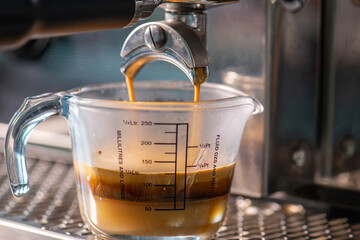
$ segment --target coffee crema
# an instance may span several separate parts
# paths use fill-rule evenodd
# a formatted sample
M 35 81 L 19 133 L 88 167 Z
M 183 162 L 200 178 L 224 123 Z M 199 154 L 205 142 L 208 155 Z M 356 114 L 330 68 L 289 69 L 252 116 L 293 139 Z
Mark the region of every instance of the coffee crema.
M 234 164 L 216 169 L 216 177 L 213 179 L 213 169 L 202 170 L 186 174 L 186 193 L 184 194 L 185 187 L 175 187 L 175 177 L 164 173 L 139 173 L 135 175 L 130 172 L 120 178 L 120 172 L 94 167 L 75 161 L 74 164 L 79 185 L 80 205 L 81 212 L 87 215 L 88 223 L 92 229 L 112 235 L 167 236 L 205 235 L 214 233 L 219 227 L 224 217 L 233 172 Z M 177 183 L 185 181 L 185 173 L 177 173 L 176 178 Z M 174 192 L 177 196 L 174 201 Z M 178 209 L 180 205 L 184 209 Z

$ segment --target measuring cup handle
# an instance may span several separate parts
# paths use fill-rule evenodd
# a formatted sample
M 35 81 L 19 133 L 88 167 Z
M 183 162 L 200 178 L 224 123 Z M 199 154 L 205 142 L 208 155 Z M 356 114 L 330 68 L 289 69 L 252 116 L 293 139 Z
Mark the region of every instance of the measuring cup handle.
M 5 147 L 4 151 L 7 169 L 12 192 L 17 197 L 24 195 L 29 189 L 29 182 L 25 158 L 25 151 L 26 145 L 31 133 L 37 125 L 49 117 L 56 115 L 64 115 L 67 109 L 64 105 L 66 102 L 64 97 L 68 94 L 65 92 L 59 92 L 61 93 L 49 94 L 45 94 L 33 97 L 26 98 L 21 106 L 11 119 L 5 140 Z

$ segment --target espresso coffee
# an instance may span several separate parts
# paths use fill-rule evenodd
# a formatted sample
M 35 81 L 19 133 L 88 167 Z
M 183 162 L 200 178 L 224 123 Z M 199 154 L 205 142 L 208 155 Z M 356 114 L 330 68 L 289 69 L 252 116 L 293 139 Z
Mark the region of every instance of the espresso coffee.
M 223 167 L 217 168 L 215 174 L 214 169 L 201 170 L 194 172 L 186 173 L 186 184 L 179 184 L 185 182 L 185 173 L 177 173 L 176 176 L 166 173 L 143 173 L 128 171 L 120 172 L 94 167 L 76 161 L 74 162 L 78 183 L 78 192 L 82 214 L 87 214 L 88 223 L 93 230 L 113 235 L 165 236 L 209 235 L 214 233 L 219 228 L 224 216 L 233 172 L 234 164 Z
M 126 83 L 128 92 L 129 101 L 134 102 L 135 100 L 134 90 L 133 85 L 133 78 L 129 76 L 125 76 Z

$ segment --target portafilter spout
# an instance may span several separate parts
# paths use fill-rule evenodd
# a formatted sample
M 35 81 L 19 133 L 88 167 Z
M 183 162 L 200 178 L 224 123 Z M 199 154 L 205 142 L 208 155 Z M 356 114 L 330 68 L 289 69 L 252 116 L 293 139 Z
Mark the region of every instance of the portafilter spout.
M 175 11 L 171 10 L 165 14 L 167 20 L 158 22 L 152 22 L 144 24 L 138 27 L 129 35 L 124 44 L 120 54 L 122 58 L 121 68 L 121 72 L 130 78 L 134 78 L 144 65 L 148 63 L 159 60 L 168 62 L 173 64 L 183 71 L 194 85 L 200 84 L 206 80 L 208 76 L 208 70 L 209 60 L 207 51 L 204 42 L 205 36 L 204 32 L 206 28 L 204 10 L 199 11 L 199 5 L 195 7 L 192 16 L 196 18 L 190 18 L 197 20 L 201 19 L 196 17 L 197 14 L 201 14 L 202 21 L 196 21 L 196 24 L 188 18 L 180 17 L 179 12 L 175 16 Z

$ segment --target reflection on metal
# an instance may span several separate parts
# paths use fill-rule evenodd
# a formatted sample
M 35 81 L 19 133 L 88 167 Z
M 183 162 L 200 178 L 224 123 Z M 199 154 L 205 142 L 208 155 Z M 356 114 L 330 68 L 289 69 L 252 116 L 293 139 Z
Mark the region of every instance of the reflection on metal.
M 233 192 L 253 196 L 263 196 L 275 191 L 304 184 L 317 184 L 355 190 L 359 192 L 360 188 L 354 183 L 360 166 L 360 117 L 357 104 L 360 100 L 359 68 L 360 56 L 360 32 L 354 30 L 354 26 L 360 26 L 360 8 L 351 1 L 336 0 L 332 1 L 314 0 L 305 1 L 285 0 L 268 3 L 254 0 L 239 4 L 238 8 L 225 6 L 213 16 L 209 10 L 209 28 L 217 31 L 209 31 L 209 52 L 212 62 L 210 73 L 227 84 L 240 89 L 264 102 L 265 110 L 262 116 L 257 116 L 249 121 L 244 133 L 235 178 Z M 231 19 L 224 18 L 223 11 L 231 15 Z M 301 10 L 294 13 L 297 5 Z M 220 36 L 228 36 L 220 40 Z
M 166 44 L 166 36 L 164 31 L 160 26 L 156 25 L 150 25 L 145 31 L 144 35 L 145 41 L 146 46 L 152 50 L 154 51 L 162 47 Z
M 302 9 L 308 1 L 309 0 L 280 0 L 280 1 L 282 5 L 287 11 L 292 12 L 296 12 Z
M 300 166 L 300 168 L 305 165 L 306 161 L 306 151 L 302 148 L 298 148 L 300 149 L 295 150 L 293 154 L 292 159 L 299 168 Z
M 359 191 L 360 187 L 360 170 L 355 170 L 353 171 L 348 171 L 341 173 L 332 175 L 331 177 L 317 176 L 316 181 L 317 184 L 344 189 L 350 190 Z
M 135 29 L 128 37 L 123 46 L 121 52 L 122 61 L 121 66 L 121 71 L 129 77 L 134 78 L 142 68 L 142 67 L 148 63 L 159 60 L 169 62 L 180 68 L 187 76 L 193 84 L 197 83 L 194 81 L 200 81 L 200 83 L 206 80 L 209 71 L 207 70 L 209 63 L 207 51 L 197 34 L 187 25 L 179 21 L 164 21 L 162 22 L 153 22 L 144 24 Z M 200 69 L 204 69 L 204 79 L 197 78 L 197 75 Z
M 216 5 L 229 3 L 234 2 L 240 2 L 243 0 L 166 0 L 166 2 L 186 3 L 202 4 L 209 5 Z
M 206 46 L 207 20 L 207 16 L 206 9 L 204 5 L 177 4 L 170 4 L 168 3 L 161 6 L 165 9 L 165 20 L 170 21 L 179 21 L 184 23 L 188 26 L 192 28 L 201 40 L 204 46 Z
M 322 213 L 312 214 L 307 211 L 303 206 L 295 204 L 286 204 L 282 205 L 271 202 L 266 202 L 259 200 L 252 200 L 250 204 L 247 199 L 238 198 L 230 198 L 228 206 L 228 212 L 234 213 L 226 215 L 224 224 L 217 233 L 215 239 L 268 239 L 272 240 L 279 239 L 294 239 L 298 240 L 305 239 L 358 239 L 360 236 L 360 225 L 350 225 L 346 218 L 335 219 L 331 220 L 327 218 L 326 214 Z
M 360 22 L 360 9 L 356 4 L 360 1 L 347 1 L 338 0 L 334 1 L 325 1 L 324 21 L 327 23 L 324 27 L 324 64 L 324 79 L 322 93 L 323 97 L 323 101 L 321 106 L 323 110 L 322 126 L 321 157 L 321 165 L 315 178 L 316 183 L 323 184 L 344 189 L 350 189 L 360 191 L 359 181 L 360 161 L 360 153 L 359 149 L 360 139 L 360 114 L 357 103 L 360 101 L 360 70 L 358 66 L 360 61 L 360 31 L 354 31 L 354 26 L 359 26 Z
M 238 158 L 235 171 L 232 193 L 255 197 L 260 197 L 266 195 L 267 191 L 267 146 L 268 142 L 265 138 L 267 127 L 265 127 L 265 119 L 269 117 L 269 103 L 266 98 L 268 89 L 266 76 L 265 72 L 266 68 L 266 27 L 268 14 L 267 11 L 268 5 L 272 5 L 270 1 L 256 0 L 244 1 L 238 4 L 225 5 L 220 7 L 208 9 L 208 19 L 207 46 L 209 54 L 210 63 L 209 67 L 210 75 L 208 81 L 220 82 L 243 91 L 247 94 L 256 98 L 264 105 L 264 113 L 252 117 L 248 121 L 244 130 Z
M 360 112 L 357 104 L 360 100 L 359 64 L 360 60 L 360 31 L 354 30 L 355 26 L 360 26 L 360 9 L 356 4 L 360 1 L 342 0 L 325 1 L 321 0 L 298 1 L 294 0 L 281 0 L 266 4 L 255 0 L 239 4 L 238 8 L 223 7 L 223 12 L 212 15 L 209 9 L 209 21 L 214 33 L 209 30 L 209 52 L 212 62 L 210 73 L 227 84 L 240 89 L 263 102 L 265 109 L 263 114 L 249 120 L 244 134 L 235 176 L 233 192 L 250 196 L 263 196 L 273 192 L 307 184 L 360 191 L 360 187 L 357 183 L 360 169 Z M 221 14 L 225 11 L 231 15 L 232 19 L 227 19 Z M 220 40 L 220 36 L 228 36 Z

